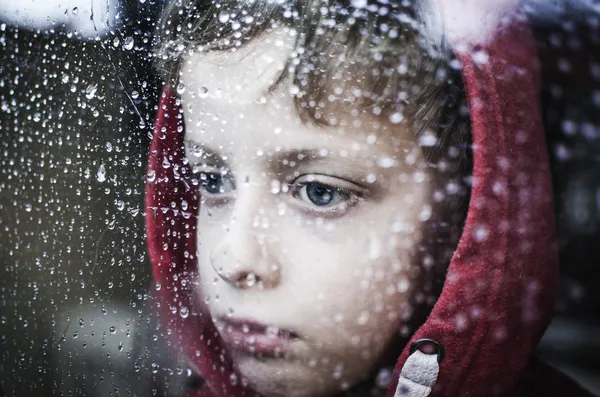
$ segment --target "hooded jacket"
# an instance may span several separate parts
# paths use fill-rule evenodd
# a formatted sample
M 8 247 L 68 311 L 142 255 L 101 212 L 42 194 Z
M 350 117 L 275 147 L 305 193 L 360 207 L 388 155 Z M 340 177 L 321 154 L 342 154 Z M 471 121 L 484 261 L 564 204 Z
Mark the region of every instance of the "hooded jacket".
M 469 15 L 477 25 L 486 29 L 473 34 L 457 15 L 467 12 L 472 1 L 453 2 L 442 0 L 446 7 L 444 30 L 459 61 L 470 112 L 473 149 L 473 187 L 464 231 L 447 271 L 443 290 L 427 319 L 410 339 L 398 358 L 386 397 L 411 396 L 584 396 L 588 394 L 566 377 L 530 358 L 552 316 L 558 277 L 558 269 L 549 163 L 540 115 L 537 80 L 538 68 L 532 36 L 523 18 L 509 3 Z M 177 96 L 166 87 L 162 94 L 150 153 L 146 190 L 146 219 L 148 244 L 158 296 L 158 306 L 174 342 L 206 382 L 193 392 L 194 396 L 226 397 L 259 396 L 256 392 L 236 380 L 236 370 L 205 307 L 193 300 L 190 279 L 197 277 L 195 255 L 197 242 L 195 233 L 199 203 L 198 193 L 186 181 L 190 171 L 185 166 L 183 111 Z M 441 346 L 437 359 L 433 361 L 417 353 L 417 345 L 432 340 Z M 447 6 L 459 2 L 465 8 Z

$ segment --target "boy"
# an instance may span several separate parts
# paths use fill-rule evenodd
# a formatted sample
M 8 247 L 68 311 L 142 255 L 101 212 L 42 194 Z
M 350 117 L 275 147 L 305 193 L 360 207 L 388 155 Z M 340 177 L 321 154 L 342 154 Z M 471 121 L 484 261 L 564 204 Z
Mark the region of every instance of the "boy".
M 203 379 L 193 395 L 228 396 L 258 395 L 281 396 L 385 395 L 390 396 L 488 396 L 540 391 L 534 382 L 518 382 L 550 315 L 556 279 L 548 164 L 537 110 L 533 56 L 528 34 L 514 13 L 490 27 L 485 49 L 448 30 L 457 58 L 432 27 L 435 15 L 406 1 L 232 0 L 172 2 L 164 12 L 158 57 L 169 88 L 164 90 L 151 152 L 147 191 L 148 238 L 161 309 L 168 317 L 166 329 L 192 369 Z M 472 179 L 467 144 L 471 129 L 474 145 Z M 461 78 L 468 95 L 468 113 Z

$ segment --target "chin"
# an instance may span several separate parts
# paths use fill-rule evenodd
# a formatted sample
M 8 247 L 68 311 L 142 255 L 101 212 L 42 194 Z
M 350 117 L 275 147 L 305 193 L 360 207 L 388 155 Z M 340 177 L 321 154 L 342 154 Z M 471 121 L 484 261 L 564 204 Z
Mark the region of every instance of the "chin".
M 234 359 L 241 373 L 255 390 L 265 397 L 329 397 L 340 391 L 340 381 L 335 380 L 332 376 L 325 377 L 318 369 L 309 367 L 307 362 L 295 361 L 278 358 L 264 359 L 246 355 L 235 355 Z

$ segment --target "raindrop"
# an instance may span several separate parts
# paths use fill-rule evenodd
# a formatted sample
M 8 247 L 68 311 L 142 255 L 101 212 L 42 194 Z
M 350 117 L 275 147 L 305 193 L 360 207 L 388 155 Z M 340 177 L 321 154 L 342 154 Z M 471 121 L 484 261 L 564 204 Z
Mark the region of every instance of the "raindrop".
M 114 47 L 118 47 L 120 43 L 120 41 L 119 37 L 115 37 L 113 41 L 113 45 Z
M 376 386 L 381 389 L 387 389 L 389 384 L 391 381 L 393 374 L 391 370 L 387 368 L 385 368 L 380 370 L 376 377 L 375 382 Z
M 389 168 L 393 167 L 396 163 L 396 162 L 393 158 L 386 156 L 381 156 L 377 159 L 377 163 L 380 167 L 385 168 Z
M 112 152 L 113 148 L 112 144 L 109 142 L 107 142 L 105 146 L 106 147 L 106 151 L 108 152 Z
M 183 94 L 185 91 L 185 86 L 182 81 L 177 86 L 176 90 L 179 95 Z
M 400 123 L 403 119 L 404 118 L 403 114 L 399 112 L 395 112 L 389 116 L 389 120 L 392 124 L 396 124 Z
M 367 6 L 368 2 L 367 0 L 352 0 L 351 3 L 353 7 L 358 8 L 364 8 Z
M 123 45 L 124 49 L 129 50 L 133 49 L 134 45 L 134 40 L 130 35 L 129 37 L 125 38 Z
M 369 313 L 367 311 L 362 311 L 357 319 L 357 324 L 361 325 L 365 325 L 368 321 L 369 317 Z
M 208 97 L 208 88 L 203 86 L 198 89 L 198 96 L 203 99 Z
M 256 282 L 256 275 L 252 272 L 248 274 L 246 278 L 246 284 L 248 287 L 252 287 Z
M 279 332 L 279 328 L 275 326 L 269 326 L 268 328 L 267 326 L 266 333 L 265 331 L 266 336 L 272 339 L 276 338 L 278 336 Z
M 434 133 L 430 131 L 425 131 L 419 138 L 419 145 L 422 147 L 433 147 L 437 144 L 438 140 Z
M 227 12 L 221 12 L 219 15 L 219 21 L 222 23 L 226 23 L 230 18 L 230 14 Z
M 156 176 L 156 174 L 154 170 L 149 170 L 147 173 L 147 181 L 149 182 L 153 182 L 155 180 Z
M 488 229 L 484 226 L 482 225 L 478 225 L 480 226 L 475 227 L 473 232 L 473 236 L 476 242 L 481 242 L 487 239 L 489 233 Z
M 115 326 L 111 326 L 109 329 L 110 334 L 115 334 L 116 332 L 116 328 Z
M 72 10 L 72 14 L 75 15 L 79 14 L 78 13 L 78 7 L 74 7 Z
M 25 211 L 27 212 L 31 212 L 32 208 L 32 204 L 30 203 L 25 203 L 24 208 L 25 206 Z
M 233 372 L 230 376 L 230 383 L 235 386 L 238 382 L 238 378 L 236 374 L 234 373 Z
M 428 205 L 425 205 L 421 210 L 419 213 L 418 217 L 419 221 L 424 222 L 430 219 L 432 214 L 432 207 Z
M 102 183 L 106 181 L 106 169 L 104 164 L 101 164 L 97 172 L 97 180 Z
M 273 179 L 270 184 L 270 190 L 272 194 L 278 194 L 281 190 L 281 183 L 279 180 Z
M 397 288 L 398 293 L 404 293 L 408 291 L 410 284 L 408 279 L 404 277 L 397 283 L 396 289 Z
M 96 84 L 91 84 L 87 86 L 85 93 L 87 99 L 92 99 L 94 98 L 98 88 L 98 85 Z
M 135 90 L 131 92 L 131 97 L 132 99 L 136 99 L 139 98 L 139 92 Z
M 478 64 L 485 64 L 488 62 L 489 58 L 489 54 L 482 50 L 477 51 L 473 52 L 472 57 L 473 61 Z
M 180 308 L 180 316 L 183 318 L 187 318 L 189 315 L 189 309 L 186 307 L 184 306 Z
M 381 244 L 380 240 L 377 236 L 373 235 L 370 235 L 369 243 L 369 247 L 368 251 L 369 259 L 373 260 L 379 258 L 381 255 Z

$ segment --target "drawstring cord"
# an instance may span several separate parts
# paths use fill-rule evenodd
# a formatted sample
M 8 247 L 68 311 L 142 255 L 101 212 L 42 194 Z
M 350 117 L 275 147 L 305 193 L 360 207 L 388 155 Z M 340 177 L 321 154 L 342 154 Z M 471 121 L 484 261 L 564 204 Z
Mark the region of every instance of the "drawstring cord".
M 414 342 L 411 346 L 411 354 L 403 366 L 401 371 L 397 388 L 394 397 L 426 397 L 430 395 L 432 388 L 437 380 L 439 372 L 439 365 L 444 357 L 444 351 L 442 346 L 434 340 L 428 339 L 421 339 Z M 417 348 L 423 345 L 433 346 L 435 354 L 428 354 L 424 353 Z

